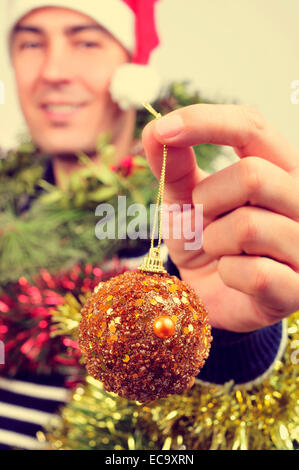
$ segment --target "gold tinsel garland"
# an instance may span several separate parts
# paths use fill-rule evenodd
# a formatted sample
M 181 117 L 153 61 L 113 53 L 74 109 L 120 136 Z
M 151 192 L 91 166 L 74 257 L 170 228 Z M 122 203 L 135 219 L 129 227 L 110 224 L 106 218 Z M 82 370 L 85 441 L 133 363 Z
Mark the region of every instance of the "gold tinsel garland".
M 190 450 L 205 449 L 234 449 L 249 450 L 279 449 L 286 450 L 299 448 L 299 421 L 298 364 L 299 316 L 299 312 L 289 317 L 288 326 L 289 341 L 282 360 L 275 363 L 274 370 L 263 382 L 249 390 L 245 390 L 230 383 L 220 386 L 204 386 L 196 384 L 193 388 L 180 395 L 175 395 L 144 405 L 121 398 L 111 393 L 105 392 L 101 383 L 87 376 L 86 386 L 79 386 L 74 393 L 72 402 L 63 408 L 60 421 L 50 426 L 46 434 L 39 433 L 39 439 L 47 442 L 52 449 L 84 449 L 135 450 L 140 449 L 151 450 L 186 449 Z

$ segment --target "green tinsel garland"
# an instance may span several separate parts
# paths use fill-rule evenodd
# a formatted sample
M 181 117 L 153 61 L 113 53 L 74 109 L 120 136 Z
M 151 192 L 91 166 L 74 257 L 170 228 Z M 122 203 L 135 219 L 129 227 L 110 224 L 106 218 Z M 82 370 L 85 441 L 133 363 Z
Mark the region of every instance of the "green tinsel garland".
M 108 134 L 99 137 L 97 146 L 101 159 L 101 165 L 94 166 L 84 154 L 77 155 L 84 163 L 84 168 L 72 175 L 68 188 L 63 190 L 46 182 L 44 178 L 46 169 L 49 164 L 49 156 L 40 154 L 30 140 L 24 141 L 16 151 L 9 151 L 7 155 L 0 155 L 0 285 L 4 286 L 8 282 L 16 282 L 20 276 L 26 276 L 30 281 L 42 268 L 54 273 L 61 269 L 69 269 L 77 263 L 101 263 L 104 257 L 109 257 L 123 249 L 136 249 L 144 240 L 96 240 L 94 229 L 98 220 L 95 216 L 95 207 L 104 201 L 116 207 L 117 196 L 122 195 L 127 196 L 127 205 L 133 202 L 139 202 L 148 207 L 153 202 L 157 183 L 150 170 L 144 157 L 138 155 L 133 159 L 139 170 L 126 175 L 121 172 L 110 171 L 114 156 L 114 147 L 110 144 Z M 204 101 L 199 94 L 187 92 L 187 83 L 175 83 L 165 92 L 165 96 L 153 105 L 162 115 L 179 107 Z M 213 171 L 213 163 L 221 151 L 220 147 L 207 144 L 194 147 L 198 161 L 203 169 Z M 145 109 L 137 113 L 137 122 L 134 136 L 139 139 L 143 128 L 151 118 Z

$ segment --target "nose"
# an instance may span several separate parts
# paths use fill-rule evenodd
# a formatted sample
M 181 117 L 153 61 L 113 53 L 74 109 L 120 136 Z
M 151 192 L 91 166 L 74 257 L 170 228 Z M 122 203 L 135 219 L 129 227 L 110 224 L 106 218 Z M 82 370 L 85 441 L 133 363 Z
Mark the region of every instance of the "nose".
M 59 41 L 51 44 L 47 49 L 42 67 L 41 73 L 41 77 L 45 83 L 55 85 L 64 84 L 68 83 L 72 80 L 73 74 L 73 69 L 72 65 L 71 54 L 67 52 L 67 47 Z

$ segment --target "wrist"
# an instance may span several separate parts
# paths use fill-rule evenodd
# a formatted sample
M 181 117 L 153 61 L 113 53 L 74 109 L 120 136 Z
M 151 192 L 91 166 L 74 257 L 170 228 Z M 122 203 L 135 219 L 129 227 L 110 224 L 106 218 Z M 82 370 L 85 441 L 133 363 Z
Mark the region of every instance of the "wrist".
M 213 342 L 210 354 L 203 368 L 197 378 L 201 382 L 208 384 L 216 384 L 220 385 L 232 380 L 234 383 L 248 387 L 256 384 L 261 381 L 269 375 L 273 369 L 276 361 L 282 357 L 286 345 L 287 337 L 287 320 L 272 325 L 249 333 L 238 333 L 217 329 L 212 329 Z

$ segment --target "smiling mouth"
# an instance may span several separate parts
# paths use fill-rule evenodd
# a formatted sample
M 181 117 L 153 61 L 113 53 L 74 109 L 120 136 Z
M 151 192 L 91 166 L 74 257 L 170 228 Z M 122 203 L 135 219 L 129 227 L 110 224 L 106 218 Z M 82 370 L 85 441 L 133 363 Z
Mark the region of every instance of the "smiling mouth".
M 76 116 L 86 105 L 86 103 L 75 104 L 65 103 L 45 103 L 41 105 L 41 109 L 49 120 L 54 123 L 64 123 L 68 122 L 72 118 Z
M 40 107 L 46 111 L 54 113 L 63 113 L 67 114 L 78 109 L 83 107 L 85 105 L 83 104 L 44 104 Z

